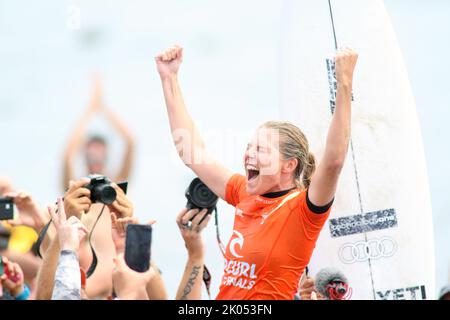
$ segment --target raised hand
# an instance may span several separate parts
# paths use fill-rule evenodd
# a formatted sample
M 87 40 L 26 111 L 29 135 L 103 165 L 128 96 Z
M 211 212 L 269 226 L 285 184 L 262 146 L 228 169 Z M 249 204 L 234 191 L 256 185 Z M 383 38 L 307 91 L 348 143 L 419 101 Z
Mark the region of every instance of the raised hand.
M 9 291 L 12 296 L 16 297 L 24 291 L 24 277 L 23 272 L 19 265 L 10 261 L 6 257 L 2 257 L 2 262 L 4 266 L 5 271 L 8 270 L 4 274 L 0 276 L 0 298 L 3 294 L 2 289 L 5 288 Z
M 337 51 L 335 58 L 335 64 L 336 80 L 338 85 L 345 85 L 351 87 L 353 79 L 353 74 L 356 64 L 358 58 L 358 54 L 352 49 L 346 47 Z
M 157 69 L 162 79 L 177 75 L 180 65 L 183 59 L 183 48 L 177 45 L 175 45 L 170 47 L 158 54 L 155 58 Z
M 202 238 L 200 233 L 207 225 L 212 215 L 207 214 L 207 208 L 200 211 L 196 209 L 189 210 L 185 208 L 180 213 L 177 217 L 176 221 L 179 228 L 189 255 L 192 258 L 203 258 L 204 252 L 204 246 Z M 190 222 L 191 218 L 193 220 Z
M 112 239 L 116 249 L 116 253 L 123 253 L 125 249 L 126 229 L 127 224 L 138 224 L 139 222 L 136 217 L 131 217 L 117 218 L 117 215 L 113 212 L 111 212 Z M 148 224 L 152 224 L 156 221 L 152 221 Z
M 116 183 L 112 183 L 112 187 L 115 189 L 116 193 L 117 194 L 116 199 L 112 204 L 108 206 L 111 212 L 114 212 L 117 218 L 132 217 L 133 215 L 134 208 L 133 204 L 128 198 L 124 192 Z
M 32 228 L 36 231 L 39 232 L 49 219 L 49 218 L 38 205 L 32 197 L 26 192 L 21 191 L 19 192 L 9 192 L 5 194 L 6 197 L 10 197 L 13 199 L 14 203 L 18 210 L 19 214 L 16 219 L 12 220 L 8 220 L 8 223 L 14 226 L 21 225 L 27 226 Z
M 80 244 L 88 233 L 88 230 L 76 216 L 72 216 L 67 219 L 64 207 L 63 200 L 60 198 L 58 198 L 58 214 L 50 205 L 48 208 L 49 213 L 56 228 L 60 245 L 60 250 L 69 250 L 77 252 L 80 246 Z
M 77 181 L 70 181 L 68 189 L 64 196 L 64 207 L 65 211 L 68 216 L 76 216 L 77 218 L 81 218 L 82 214 L 88 212 L 92 204 L 90 197 L 90 190 L 84 187 L 84 186 L 90 182 L 90 178 L 84 178 Z

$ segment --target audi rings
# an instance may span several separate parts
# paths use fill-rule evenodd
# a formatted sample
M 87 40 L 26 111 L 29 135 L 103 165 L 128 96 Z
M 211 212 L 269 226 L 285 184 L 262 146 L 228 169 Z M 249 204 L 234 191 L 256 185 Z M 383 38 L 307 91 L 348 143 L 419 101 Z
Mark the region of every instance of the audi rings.
M 370 259 L 374 259 L 374 260 L 393 256 L 397 250 L 397 244 L 392 238 L 388 237 L 383 237 L 378 239 L 379 238 L 370 239 L 366 241 L 359 241 L 355 243 L 347 243 L 342 246 L 339 250 L 339 257 L 342 262 L 347 264 L 351 264 L 357 262 L 364 262 Z

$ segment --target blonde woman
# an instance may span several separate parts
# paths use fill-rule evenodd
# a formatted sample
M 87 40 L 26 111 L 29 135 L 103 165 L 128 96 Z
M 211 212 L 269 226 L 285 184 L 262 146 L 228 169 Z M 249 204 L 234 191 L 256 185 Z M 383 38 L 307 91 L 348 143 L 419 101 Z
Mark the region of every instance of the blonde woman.
M 181 158 L 188 167 L 211 189 L 220 197 L 236 208 L 233 234 L 226 248 L 224 274 L 217 299 L 281 299 L 292 300 L 297 290 L 299 279 L 310 260 L 317 238 L 329 215 L 340 173 L 344 164 L 350 138 L 351 100 L 353 73 L 357 60 L 357 54 L 351 49 L 339 50 L 335 55 L 337 86 L 336 108 L 330 124 L 324 155 L 317 168 L 314 156 L 310 153 L 307 139 L 298 127 L 288 122 L 280 121 L 270 121 L 258 127 L 244 154 L 244 167 L 246 175 L 235 174 L 209 156 L 199 133 L 185 106 L 177 77 L 183 56 L 183 49 L 175 45 L 158 54 L 155 59 L 162 83 L 172 134 Z M 203 260 L 198 258 L 184 273 L 202 274 Z M 200 286 L 193 285 L 185 299 L 200 299 Z M 191 209 L 182 219 L 185 223 L 197 212 Z M 201 281 L 201 277 L 196 277 L 196 281 Z

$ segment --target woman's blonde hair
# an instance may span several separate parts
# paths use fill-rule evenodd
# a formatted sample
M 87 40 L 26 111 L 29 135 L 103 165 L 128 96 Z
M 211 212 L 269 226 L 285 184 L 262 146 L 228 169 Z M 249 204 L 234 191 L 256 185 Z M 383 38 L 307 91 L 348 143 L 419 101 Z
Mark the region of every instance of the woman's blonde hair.
M 295 170 L 294 176 L 296 187 L 301 187 L 308 188 L 315 169 L 315 158 L 313 154 L 309 152 L 309 145 L 305 135 L 303 133 L 298 127 L 291 123 L 286 121 L 268 121 L 260 127 L 277 130 L 279 137 L 279 150 L 282 156 L 285 160 L 294 158 L 298 160 L 298 164 Z

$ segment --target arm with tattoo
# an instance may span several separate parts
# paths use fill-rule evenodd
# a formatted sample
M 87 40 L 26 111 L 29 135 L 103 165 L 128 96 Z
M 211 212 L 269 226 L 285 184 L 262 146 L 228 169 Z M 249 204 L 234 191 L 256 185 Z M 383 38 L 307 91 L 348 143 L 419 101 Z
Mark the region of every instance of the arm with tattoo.
M 201 300 L 201 286 L 203 271 L 203 261 L 193 261 L 189 260 L 186 266 L 184 274 L 182 280 L 178 289 L 176 299 L 179 300 Z

